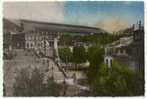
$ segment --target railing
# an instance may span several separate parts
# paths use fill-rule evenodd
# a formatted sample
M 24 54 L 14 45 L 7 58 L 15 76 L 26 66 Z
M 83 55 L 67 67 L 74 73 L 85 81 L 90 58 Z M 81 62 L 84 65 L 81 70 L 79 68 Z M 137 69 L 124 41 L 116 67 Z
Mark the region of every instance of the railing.
M 59 70 L 63 73 L 64 77 L 67 78 L 67 75 L 63 69 L 59 64 L 59 62 L 54 59 L 56 58 L 53 58 L 53 60 L 57 66 Z

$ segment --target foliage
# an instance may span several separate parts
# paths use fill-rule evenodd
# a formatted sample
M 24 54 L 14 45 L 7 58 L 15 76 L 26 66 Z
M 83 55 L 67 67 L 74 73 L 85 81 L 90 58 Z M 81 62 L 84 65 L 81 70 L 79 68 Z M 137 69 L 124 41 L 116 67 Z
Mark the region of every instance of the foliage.
M 72 45 L 72 41 L 73 37 L 71 35 L 67 34 L 63 34 L 60 38 L 59 46 L 60 45 Z
M 59 86 L 58 88 L 59 85 L 57 84 L 51 79 L 48 80 L 47 84 L 44 84 L 43 81 L 43 73 L 42 73 L 36 68 L 31 72 L 30 73 L 28 68 L 25 68 L 21 70 L 17 75 L 15 81 L 16 79 L 16 81 L 13 87 L 14 88 L 14 92 L 13 95 L 16 96 L 54 96 L 59 95 L 59 88 L 58 90 Z
M 67 62 L 71 62 L 72 58 L 72 53 L 69 48 L 61 48 L 57 49 L 59 50 L 59 57 L 60 57 L 62 61 Z
M 76 64 L 77 64 L 81 63 L 86 62 L 87 58 L 86 52 L 84 47 L 82 46 L 75 46 L 73 49 L 73 54 L 72 61 Z
M 111 33 L 107 33 L 103 34 L 98 34 L 90 35 L 82 36 L 81 39 L 82 42 L 88 42 L 97 44 L 102 45 L 109 44 L 107 43 L 112 43 L 112 42 L 117 40 L 121 37 L 119 35 L 109 34 Z
M 112 67 L 110 70 L 107 65 L 103 64 L 101 64 L 97 74 L 96 73 L 95 79 L 91 85 L 92 91 L 93 89 L 93 94 L 97 96 L 128 96 L 139 95 L 143 95 L 143 84 L 139 83 L 141 82 L 137 80 L 138 78 L 135 73 L 126 66 L 115 61 L 114 61 L 112 65 Z
M 88 51 L 88 60 L 90 63 L 90 67 L 89 65 L 87 76 L 88 76 L 88 80 L 90 83 L 94 80 L 95 76 L 95 75 L 97 72 L 99 68 L 99 66 L 103 61 L 103 54 L 104 52 L 102 48 L 101 50 L 101 48 L 97 46 L 93 46 L 89 48 Z
M 60 41 L 59 44 L 62 45 L 68 45 L 66 46 L 71 45 L 73 45 L 73 42 L 82 42 L 95 44 L 104 45 L 109 43 L 113 43 L 111 42 L 118 40 L 121 36 L 122 38 L 122 35 L 118 35 L 109 33 L 103 33 L 99 34 L 87 35 L 82 36 L 78 35 L 72 35 L 65 33 L 60 37 Z

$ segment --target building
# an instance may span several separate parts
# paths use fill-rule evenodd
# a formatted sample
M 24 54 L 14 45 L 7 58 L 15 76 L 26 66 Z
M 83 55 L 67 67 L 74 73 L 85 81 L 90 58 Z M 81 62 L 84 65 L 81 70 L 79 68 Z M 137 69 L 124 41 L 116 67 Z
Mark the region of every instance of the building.
M 138 72 L 140 72 L 144 73 L 144 28 L 140 20 L 135 27 L 133 33 L 133 42 L 131 46 L 133 48 L 132 53 L 132 55 L 136 63 Z
M 111 65 L 111 60 L 113 61 L 114 59 L 122 63 L 131 67 L 131 69 L 132 69 L 138 72 L 142 72 L 143 74 L 144 70 L 144 32 L 143 27 L 141 23 L 141 21 L 135 25 L 133 25 L 133 28 L 132 35 L 131 35 L 124 37 L 120 38 L 119 40 L 105 46 L 105 54 L 104 61 L 107 65 L 111 66 L 110 63 Z
M 7 19 L 3 19 L 3 41 L 4 39 L 3 44 L 4 49 L 8 49 L 11 50 L 12 48 L 12 39 L 14 39 L 13 36 L 14 38 L 13 34 L 14 35 L 18 32 L 20 31 L 20 27 L 14 23 Z
M 15 24 L 11 21 L 7 19 L 4 18 L 4 23 L 3 21 L 4 27 L 4 49 L 9 47 L 8 46 L 9 44 L 10 49 L 19 49 L 32 50 L 38 53 L 41 53 L 45 55 L 45 56 L 49 56 L 53 57 L 54 53 L 54 42 L 55 38 L 59 38 L 63 33 L 70 33 L 74 35 L 89 35 L 97 33 L 100 34 L 100 33 L 104 33 L 104 31 L 98 28 L 90 27 L 86 26 L 82 26 L 63 24 L 51 23 L 34 21 L 26 20 L 20 20 Z
M 98 28 L 89 27 L 83 26 L 72 25 L 62 24 L 51 23 L 41 22 L 25 20 L 21 20 L 21 24 L 20 24 L 23 30 L 23 32 L 25 35 L 25 50 L 34 50 L 38 53 L 41 53 L 47 56 L 52 57 L 54 56 L 54 48 L 55 38 L 59 38 L 63 33 L 70 33 L 76 35 L 76 34 L 85 35 L 91 35 L 91 33 L 97 33 L 99 34 L 104 32 L 104 31 Z
M 22 40 L 22 38 L 24 37 L 20 36 L 18 37 L 17 33 L 21 31 L 20 25 L 19 27 L 17 24 L 16 24 L 7 19 L 3 19 L 3 49 L 4 47 L 3 51 L 3 55 L 4 53 L 3 58 L 6 59 L 11 59 L 12 58 L 14 53 L 13 54 L 13 49 L 18 48 L 17 46 L 21 45 L 18 43 L 22 43 L 20 42 L 23 41 L 23 45 L 24 43 L 24 39 Z M 19 40 L 20 38 L 21 40 Z

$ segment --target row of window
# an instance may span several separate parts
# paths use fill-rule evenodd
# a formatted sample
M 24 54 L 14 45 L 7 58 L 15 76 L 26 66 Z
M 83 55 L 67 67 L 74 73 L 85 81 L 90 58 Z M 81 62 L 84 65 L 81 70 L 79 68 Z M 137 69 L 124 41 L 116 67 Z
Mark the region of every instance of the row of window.
M 30 42 L 26 43 L 26 48 L 30 48 L 39 47 L 37 48 L 46 47 L 44 46 L 49 47 L 53 47 L 54 43 L 55 42 L 48 42 L 48 44 L 44 43 L 36 43 L 36 44 L 33 42 Z
M 112 50 L 110 49 L 105 52 L 107 53 L 105 54 L 110 55 L 114 53 L 119 54 L 127 54 L 126 51 L 126 49 L 122 49 Z
M 29 35 L 25 37 L 25 40 L 38 40 L 49 39 L 53 40 L 52 39 L 55 37 L 51 35 L 45 36 L 37 36 Z

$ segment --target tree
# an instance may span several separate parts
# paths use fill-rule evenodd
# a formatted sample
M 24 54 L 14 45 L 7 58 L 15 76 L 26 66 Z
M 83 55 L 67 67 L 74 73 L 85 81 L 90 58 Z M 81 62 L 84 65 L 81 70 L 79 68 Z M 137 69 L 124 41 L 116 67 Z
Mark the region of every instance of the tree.
M 143 94 L 143 90 L 141 90 L 142 85 L 139 85 L 139 84 L 136 78 L 136 74 L 125 65 L 117 62 L 118 61 L 114 61 L 112 65 L 112 67 L 110 70 L 107 65 L 103 64 L 101 64 L 97 74 L 96 73 L 95 80 L 91 85 L 92 91 L 93 89 L 93 94 L 97 96 L 132 96 L 141 95 Z
M 109 43 L 113 43 L 111 42 L 118 40 L 121 36 L 108 33 L 102 33 L 100 34 L 96 35 L 98 34 L 90 35 L 86 36 L 88 35 L 81 37 L 81 40 L 80 41 L 84 42 L 88 42 L 99 45 L 104 45 Z
M 72 41 L 73 37 L 70 35 L 66 33 L 64 34 L 60 37 L 60 41 L 59 44 L 62 45 L 72 45 Z
M 73 49 L 73 54 L 72 61 L 76 64 L 77 64 L 81 63 L 86 62 L 87 58 L 87 55 L 84 47 L 82 46 L 75 46 Z
M 103 53 L 104 53 L 103 49 L 99 48 L 101 47 L 95 46 L 93 46 L 89 48 L 88 51 L 88 60 L 90 63 L 90 65 L 87 72 L 88 80 L 90 83 L 92 82 L 95 77 L 95 73 L 96 75 L 99 68 L 99 66 L 103 61 Z
M 67 63 L 67 62 L 71 62 L 72 57 L 72 53 L 69 48 L 59 48 L 59 56 L 61 60 Z

